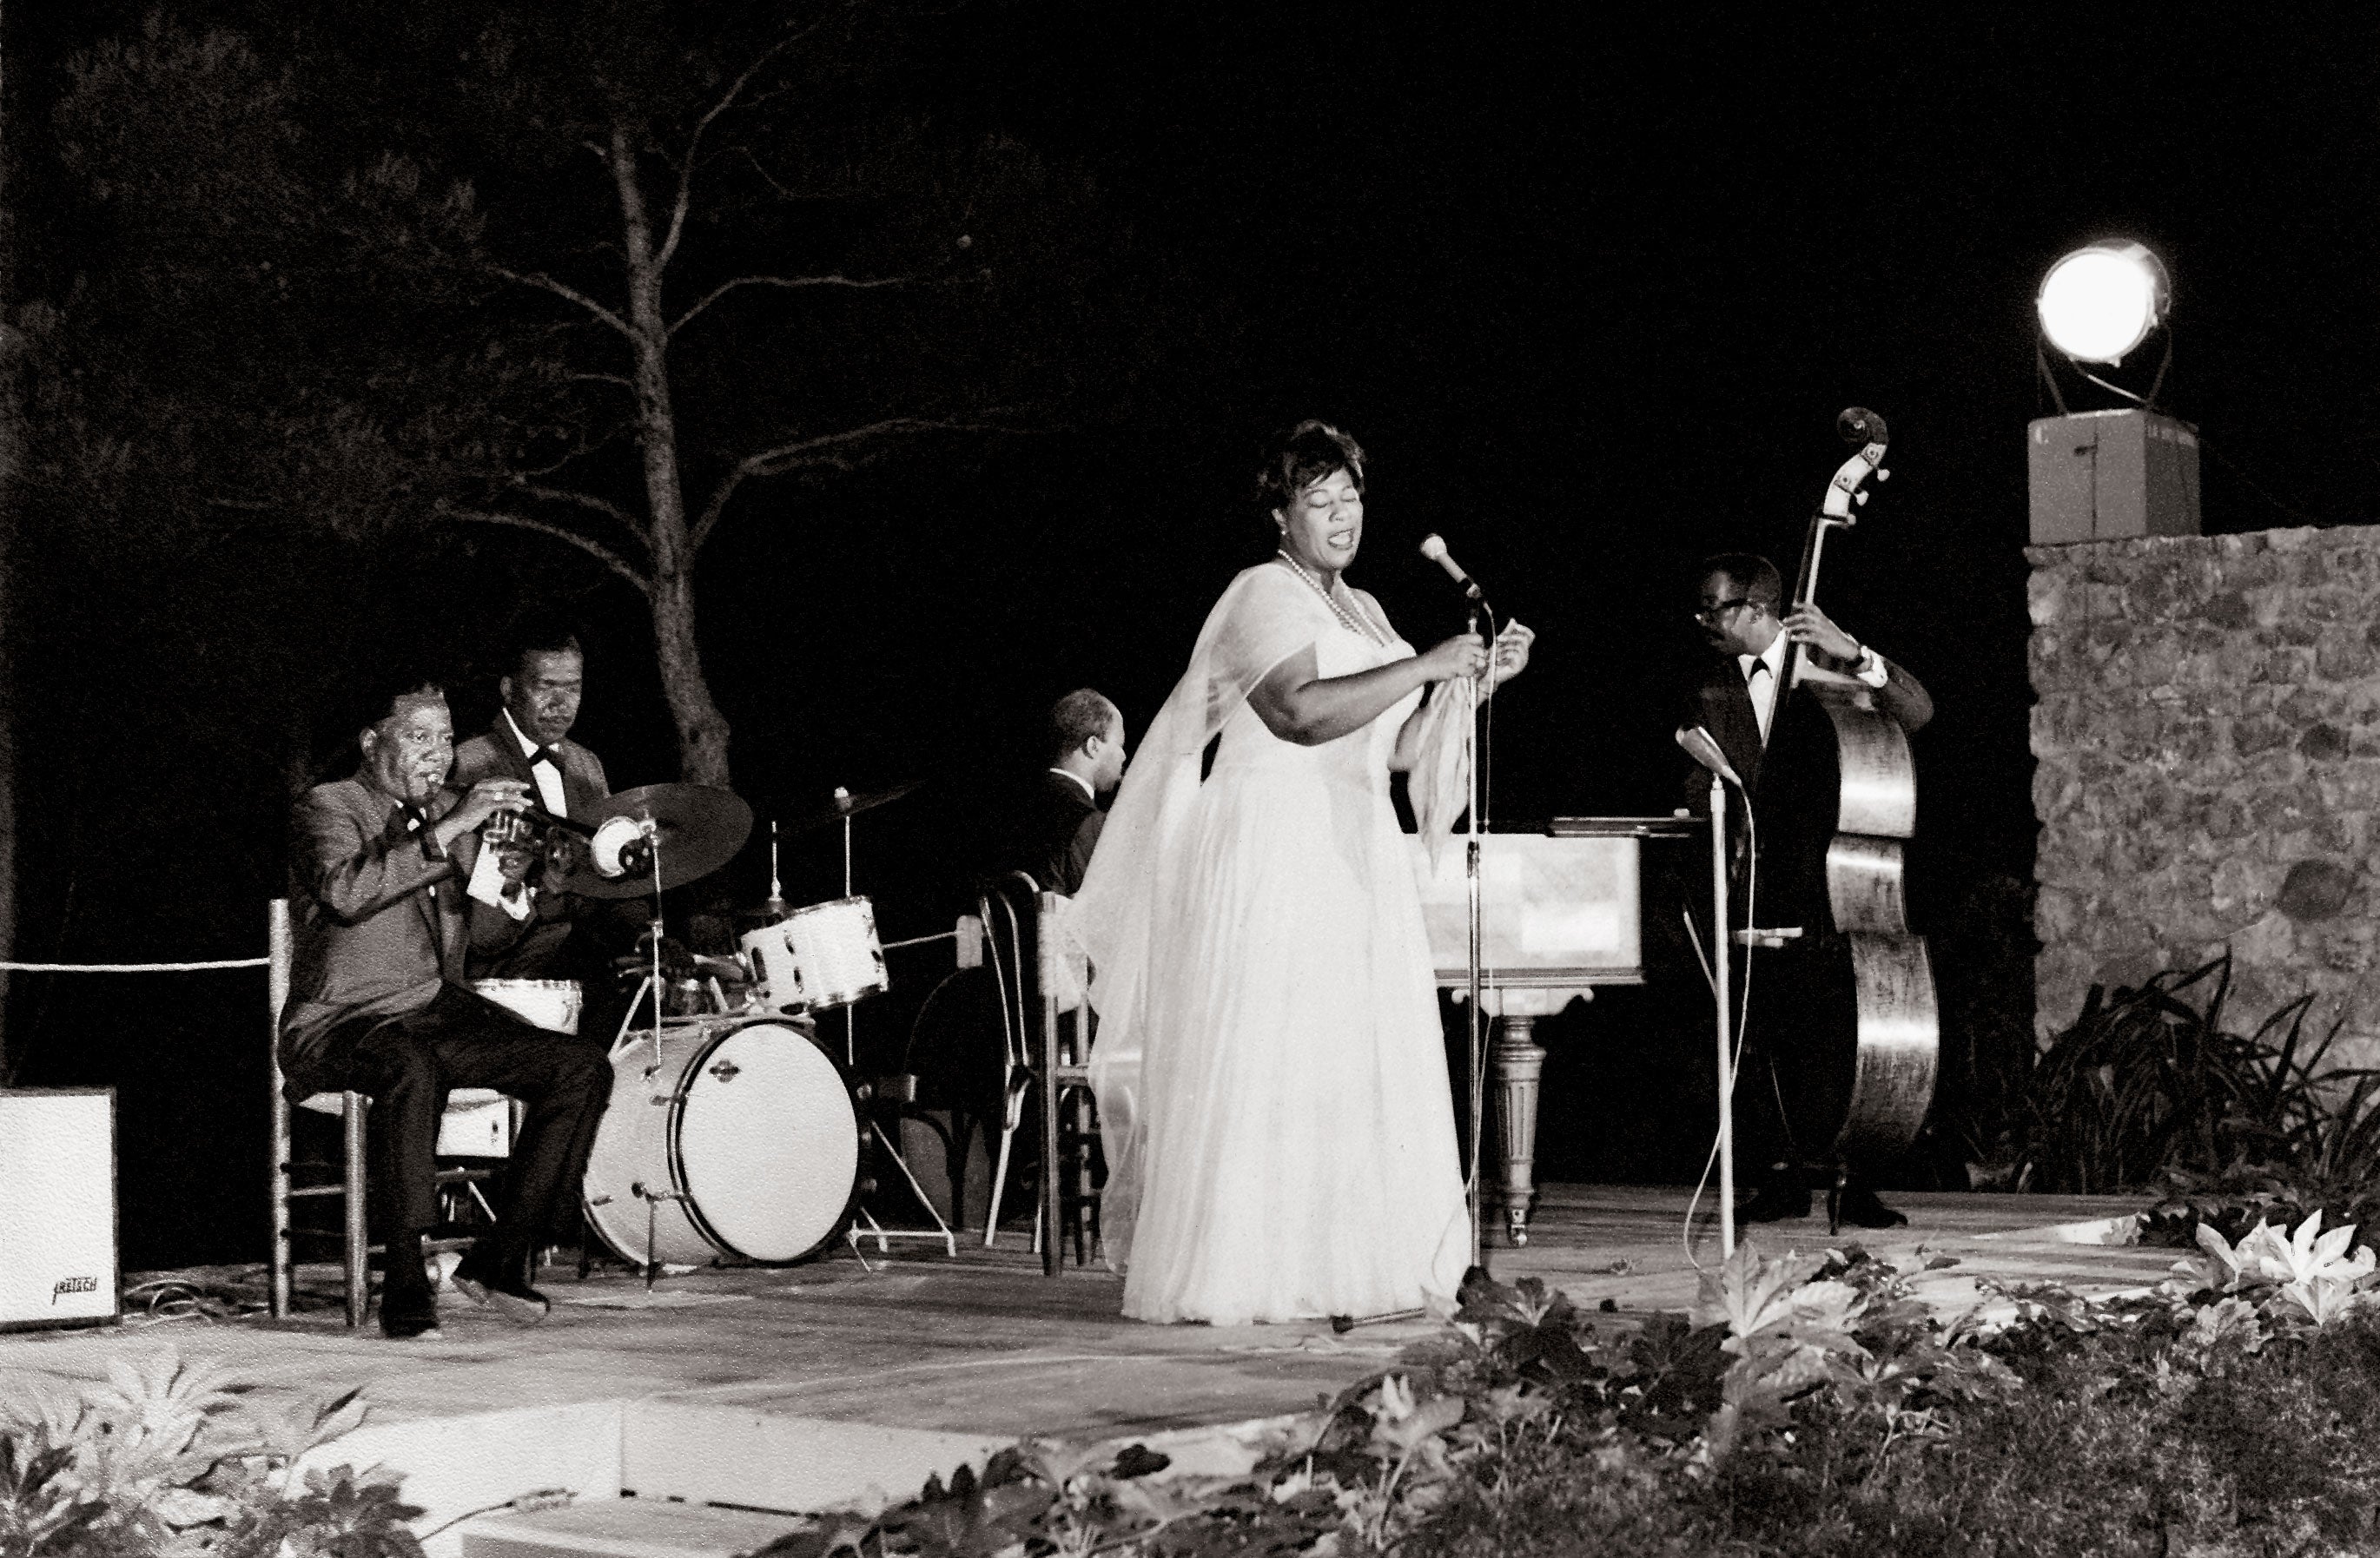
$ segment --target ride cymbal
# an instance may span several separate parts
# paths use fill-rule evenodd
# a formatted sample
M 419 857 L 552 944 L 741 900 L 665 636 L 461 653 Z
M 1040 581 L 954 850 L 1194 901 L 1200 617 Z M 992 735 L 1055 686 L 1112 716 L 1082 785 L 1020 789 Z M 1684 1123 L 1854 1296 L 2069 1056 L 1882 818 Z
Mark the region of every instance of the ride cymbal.
M 594 828 L 594 843 L 578 846 L 567 873 L 548 875 L 549 887 L 588 897 L 619 899 L 647 896 L 653 891 L 653 866 L 632 841 L 624 852 L 605 847 L 621 830 L 605 827 L 616 819 L 650 827 L 651 844 L 658 853 L 662 889 L 668 890 L 707 876 L 730 862 L 749 835 L 754 816 L 748 804 L 731 791 L 717 787 L 679 783 L 650 785 L 616 793 L 603 799 L 585 821 Z M 609 856 L 629 867 L 618 875 L 606 875 L 597 864 Z

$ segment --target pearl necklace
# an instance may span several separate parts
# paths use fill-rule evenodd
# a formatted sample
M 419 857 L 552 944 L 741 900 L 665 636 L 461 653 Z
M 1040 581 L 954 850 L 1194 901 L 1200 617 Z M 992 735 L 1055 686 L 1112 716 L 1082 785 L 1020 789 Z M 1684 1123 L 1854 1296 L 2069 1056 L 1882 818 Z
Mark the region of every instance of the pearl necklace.
M 1354 633 L 1380 647 L 1387 648 L 1388 643 L 1367 621 L 1361 620 L 1343 607 L 1322 583 L 1285 550 L 1277 550 L 1277 557 L 1317 592 L 1339 621 Z

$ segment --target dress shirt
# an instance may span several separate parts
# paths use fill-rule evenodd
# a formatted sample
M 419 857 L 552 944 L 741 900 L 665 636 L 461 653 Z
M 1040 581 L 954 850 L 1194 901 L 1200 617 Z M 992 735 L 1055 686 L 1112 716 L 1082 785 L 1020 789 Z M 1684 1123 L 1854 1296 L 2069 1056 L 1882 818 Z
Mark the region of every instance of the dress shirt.
M 1770 731 L 1788 642 L 1787 635 L 1779 630 L 1761 654 L 1736 656 L 1740 674 L 1745 676 L 1747 693 L 1753 705 L 1764 747 Z
M 558 759 L 543 763 L 534 762 L 541 745 L 522 731 L 507 707 L 503 710 L 506 724 L 520 745 L 523 756 L 530 760 L 530 770 L 543 807 L 552 815 L 567 818 L 569 814 Z

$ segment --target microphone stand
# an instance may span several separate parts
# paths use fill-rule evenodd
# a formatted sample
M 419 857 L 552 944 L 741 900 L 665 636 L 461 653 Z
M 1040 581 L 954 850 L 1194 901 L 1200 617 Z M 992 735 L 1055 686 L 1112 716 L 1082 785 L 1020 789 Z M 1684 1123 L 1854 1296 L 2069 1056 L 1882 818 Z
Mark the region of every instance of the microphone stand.
M 1485 1269 L 1483 1159 L 1485 1031 L 1482 1012 L 1483 984 L 1482 816 L 1478 731 L 1482 702 L 1477 681 L 1466 679 L 1464 694 L 1467 700 L 1464 753 L 1468 789 L 1469 830 L 1466 844 L 1467 944 L 1467 1041 L 1469 1154 L 1470 1266 Z M 1475 594 L 1466 619 L 1466 634 L 1476 632 L 1482 604 Z
M 1735 1241 L 1734 1211 L 1735 1185 L 1732 1125 L 1733 1073 L 1731 994 L 1731 947 L 1734 939 L 1729 931 L 1728 846 L 1725 782 L 1715 770 L 1710 776 L 1709 808 L 1711 821 L 1715 993 L 1718 1071 L 1718 1149 L 1719 1179 L 1718 1208 L 1722 1258 L 1732 1257 Z

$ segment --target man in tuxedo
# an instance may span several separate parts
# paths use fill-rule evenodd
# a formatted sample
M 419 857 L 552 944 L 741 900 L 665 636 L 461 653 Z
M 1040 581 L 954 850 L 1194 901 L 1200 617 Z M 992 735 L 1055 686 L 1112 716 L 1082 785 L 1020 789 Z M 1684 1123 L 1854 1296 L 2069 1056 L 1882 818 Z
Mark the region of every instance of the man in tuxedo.
M 531 919 L 519 879 L 528 864 L 520 851 L 482 849 L 478 829 L 498 813 L 521 809 L 528 791 L 519 780 L 487 778 L 461 793 L 445 783 L 453 755 L 451 720 L 442 688 L 413 679 L 366 704 L 355 776 L 311 789 L 295 806 L 291 862 L 295 955 L 278 1046 L 289 1097 L 348 1089 L 370 1094 L 370 1196 L 387 1250 L 381 1326 L 392 1339 L 436 1335 L 437 1313 L 419 1240 L 438 1221 L 433 1149 L 448 1088 L 492 1087 L 526 1105 L 496 1227 L 475 1242 L 453 1275 L 457 1288 L 519 1322 L 540 1320 L 549 1306 L 528 1281 L 528 1256 L 560 1208 L 574 1204 L 613 1078 L 601 1052 L 531 1026 L 464 985 L 468 953 L 492 954 L 517 939 Z
M 610 791 L 604 767 L 594 752 L 568 738 L 581 707 L 584 684 L 584 652 L 575 634 L 557 621 L 534 618 L 515 634 L 508 670 L 498 682 L 500 707 L 491 729 L 464 742 L 456 751 L 454 784 L 466 789 L 486 779 L 503 779 L 522 785 L 540 808 L 552 815 L 585 823 Z M 573 981 L 581 984 L 579 1035 L 608 1046 L 625 1015 L 614 960 L 633 952 L 648 920 L 636 903 L 591 900 L 539 886 L 532 871 L 533 922 L 511 946 L 472 958 L 473 977 Z
M 1119 786 L 1127 758 L 1125 726 L 1119 709 L 1105 696 L 1088 688 L 1071 693 L 1052 706 L 1049 718 L 1051 760 L 1026 815 L 1019 864 L 1045 889 L 1071 896 L 1079 889 L 1107 816 L 1099 805 Z
M 1758 915 L 1763 924 L 1804 924 L 1803 940 L 1763 956 L 1753 977 L 1753 1013 L 1736 1100 L 1739 1150 L 1747 1163 L 1758 1164 L 1757 1192 L 1738 1215 L 1747 1222 L 1805 1217 L 1812 1206 L 1805 1169 L 1786 1121 L 1783 1098 L 1823 1083 L 1796 1070 L 1816 1042 L 1807 1024 L 1829 1008 L 1815 996 L 1817 930 L 1825 920 L 1823 871 L 1802 834 L 1794 801 L 1773 781 L 1764 794 L 1762 770 L 1780 719 L 1790 714 L 1780 684 L 1788 644 L 1800 643 L 1813 666 L 1864 682 L 1876 709 L 1913 732 L 1933 718 L 1931 696 L 1909 671 L 1857 641 L 1814 604 L 1785 610 L 1781 577 L 1772 563 L 1754 553 L 1723 553 L 1704 562 L 1694 619 L 1715 656 L 1684 712 L 1684 723 L 1707 729 L 1739 777 L 1761 830 Z M 1907 1219 L 1881 1202 L 1854 1164 L 1838 1207 L 1841 1220 L 1864 1227 L 1892 1226 Z M 1690 803 L 1701 811 L 1706 803 L 1708 777 L 1697 767 L 1688 778 Z

